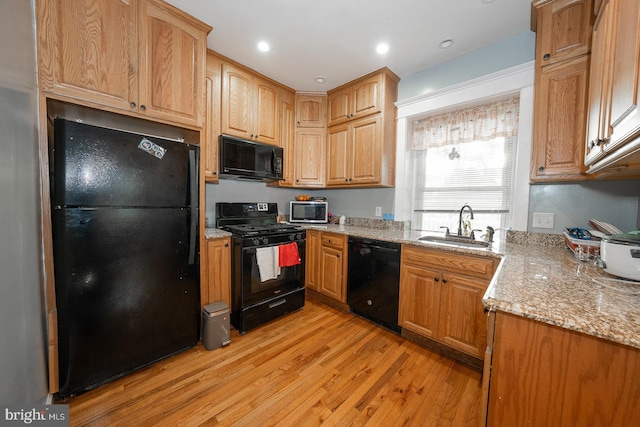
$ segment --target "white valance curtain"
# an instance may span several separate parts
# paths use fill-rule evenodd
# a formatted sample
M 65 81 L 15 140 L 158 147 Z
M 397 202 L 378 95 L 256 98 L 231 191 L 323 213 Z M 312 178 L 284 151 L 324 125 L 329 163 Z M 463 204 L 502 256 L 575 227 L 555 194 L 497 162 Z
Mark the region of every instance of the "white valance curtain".
M 519 98 L 515 97 L 507 100 L 448 113 L 413 122 L 412 150 L 422 150 L 467 142 L 491 140 L 497 137 L 517 136 L 519 116 Z

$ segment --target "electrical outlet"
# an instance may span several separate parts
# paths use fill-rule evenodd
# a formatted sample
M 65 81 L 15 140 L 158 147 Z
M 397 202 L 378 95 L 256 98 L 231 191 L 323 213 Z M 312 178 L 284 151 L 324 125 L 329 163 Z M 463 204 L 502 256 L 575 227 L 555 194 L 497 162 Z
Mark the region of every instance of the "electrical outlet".
M 382 208 L 383 207 L 379 206 L 375 208 L 375 216 L 377 217 L 381 217 L 382 215 Z
M 532 226 L 533 228 L 537 228 L 554 229 L 554 213 L 533 213 L 533 217 Z

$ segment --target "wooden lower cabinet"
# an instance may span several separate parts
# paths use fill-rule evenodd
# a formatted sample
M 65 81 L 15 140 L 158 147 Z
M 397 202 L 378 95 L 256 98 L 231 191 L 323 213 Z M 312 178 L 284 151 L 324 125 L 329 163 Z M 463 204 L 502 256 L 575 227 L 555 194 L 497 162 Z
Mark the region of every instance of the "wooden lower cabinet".
M 342 303 L 346 303 L 347 258 L 346 260 L 348 237 L 344 235 L 312 230 L 307 230 L 306 245 L 306 263 L 305 286 L 308 288 Z
M 496 259 L 429 249 L 413 247 L 405 245 L 402 250 L 400 281 L 399 321 L 400 326 L 420 335 L 437 341 L 479 359 L 483 358 L 486 345 L 486 326 L 482 299 L 497 264 Z
M 548 324 L 498 311 L 495 315 L 494 341 L 486 348 L 492 356 L 489 385 L 487 426 L 626 426 L 637 425 L 640 415 L 640 350 Z
M 231 308 L 231 246 L 229 237 L 206 240 L 206 257 L 200 262 L 206 262 L 206 279 L 203 277 L 201 288 L 201 306 L 216 302 L 224 302 Z

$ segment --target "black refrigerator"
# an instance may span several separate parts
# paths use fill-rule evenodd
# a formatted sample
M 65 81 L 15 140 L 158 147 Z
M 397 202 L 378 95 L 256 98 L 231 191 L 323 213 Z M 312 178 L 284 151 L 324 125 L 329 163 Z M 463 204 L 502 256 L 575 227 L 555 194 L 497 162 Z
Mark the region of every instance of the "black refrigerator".
M 89 125 L 57 118 L 54 122 L 54 142 L 51 157 L 53 247 L 58 330 L 60 396 L 79 394 L 161 359 L 196 345 L 199 338 L 198 164 L 198 147 L 177 141 Z

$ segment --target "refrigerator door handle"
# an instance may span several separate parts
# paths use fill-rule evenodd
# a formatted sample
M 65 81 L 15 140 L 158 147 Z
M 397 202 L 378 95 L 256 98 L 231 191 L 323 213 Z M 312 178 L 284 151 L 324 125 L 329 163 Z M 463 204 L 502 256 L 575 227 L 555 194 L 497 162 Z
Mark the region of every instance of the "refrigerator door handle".
M 188 262 L 190 266 L 195 263 L 198 229 L 198 220 L 199 216 L 198 201 L 199 196 L 198 191 L 198 165 L 196 157 L 196 150 L 189 150 L 189 168 L 190 190 L 190 204 L 191 208 L 190 215 L 190 233 L 189 254 L 189 258 Z

